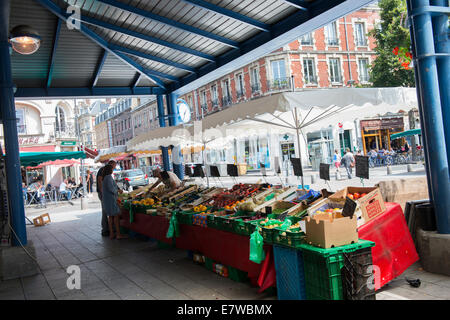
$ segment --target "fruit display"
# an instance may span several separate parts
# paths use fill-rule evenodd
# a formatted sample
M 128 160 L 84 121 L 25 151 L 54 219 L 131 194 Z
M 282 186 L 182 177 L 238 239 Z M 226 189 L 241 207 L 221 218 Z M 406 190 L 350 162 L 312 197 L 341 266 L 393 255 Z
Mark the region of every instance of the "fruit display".
M 217 194 L 213 195 L 209 203 L 217 208 L 223 208 L 227 207 L 231 210 L 237 206 L 237 202 L 244 200 L 259 190 L 260 190 L 261 186 L 259 185 L 241 184 L 243 183 L 234 185 L 231 189 L 223 191 Z
M 194 213 L 195 212 L 203 212 L 207 210 L 207 207 L 203 205 L 200 205 L 193 208 Z
M 362 194 L 356 192 L 352 194 L 352 193 L 347 194 L 347 198 L 348 197 L 353 200 L 359 200 L 357 199 L 362 198 L 367 195 L 366 193 L 362 193 Z
M 282 221 L 273 219 L 266 218 L 265 220 L 259 222 L 260 226 L 261 226 L 267 229 L 272 229 L 280 226 L 284 223 Z

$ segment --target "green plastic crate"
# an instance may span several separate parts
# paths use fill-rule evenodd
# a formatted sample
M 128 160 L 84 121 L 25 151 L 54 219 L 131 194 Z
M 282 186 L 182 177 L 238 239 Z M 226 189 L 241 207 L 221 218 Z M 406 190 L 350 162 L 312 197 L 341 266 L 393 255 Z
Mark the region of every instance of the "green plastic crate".
M 237 282 L 246 282 L 248 279 L 248 273 L 232 267 L 231 266 L 227 266 L 228 270 L 228 277 L 233 280 Z
M 296 232 L 284 231 L 277 229 L 276 228 L 273 234 L 273 243 L 276 244 L 292 248 L 298 249 L 304 242 L 305 237 L 305 233 L 303 232 Z
M 211 271 L 213 271 L 213 262 L 214 264 L 213 260 L 207 257 L 205 257 L 205 264 L 204 264 L 207 269 Z
M 341 273 L 341 269 L 344 263 L 343 253 L 348 253 L 371 247 L 375 245 L 372 241 L 361 240 L 357 243 L 333 248 L 325 249 L 316 247 L 303 243 L 298 247 L 302 250 L 304 263 L 305 281 L 306 295 L 308 300 L 343 300 L 343 295 Z

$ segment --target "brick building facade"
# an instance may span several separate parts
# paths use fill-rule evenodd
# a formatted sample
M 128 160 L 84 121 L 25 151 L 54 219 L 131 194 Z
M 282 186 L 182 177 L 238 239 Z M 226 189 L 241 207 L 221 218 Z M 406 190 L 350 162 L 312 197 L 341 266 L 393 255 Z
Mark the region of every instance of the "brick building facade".
M 276 92 L 323 88 L 334 88 L 369 84 L 369 67 L 375 58 L 374 39 L 368 36 L 368 32 L 377 26 L 380 18 L 378 5 L 371 5 L 335 21 L 322 28 L 305 35 L 272 53 L 265 56 L 250 64 L 208 84 L 181 96 L 192 107 L 192 119 L 199 119 L 203 116 L 218 111 L 231 105 Z

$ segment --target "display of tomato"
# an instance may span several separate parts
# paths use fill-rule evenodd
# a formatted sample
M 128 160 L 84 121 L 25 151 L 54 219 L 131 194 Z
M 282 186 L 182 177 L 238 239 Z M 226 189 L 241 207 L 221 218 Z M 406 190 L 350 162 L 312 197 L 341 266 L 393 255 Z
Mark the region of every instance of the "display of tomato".
M 358 194 L 357 192 L 353 194 L 354 199 L 356 200 L 360 198 L 361 197 L 359 193 Z
M 354 198 L 353 194 L 348 194 L 347 197 L 353 200 L 354 200 Z
M 366 193 L 362 193 L 360 196 L 360 198 L 362 198 L 366 196 L 367 194 Z

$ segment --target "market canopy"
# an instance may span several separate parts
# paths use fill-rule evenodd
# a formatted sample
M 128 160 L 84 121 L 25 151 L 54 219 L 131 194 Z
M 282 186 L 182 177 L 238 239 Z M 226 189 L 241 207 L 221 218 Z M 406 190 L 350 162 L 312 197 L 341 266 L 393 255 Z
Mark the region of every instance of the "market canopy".
M 61 160 L 47 161 L 42 163 L 35 167 L 27 167 L 27 169 L 38 169 L 42 168 L 46 166 L 61 166 L 59 167 L 71 166 L 75 164 L 80 164 L 80 162 L 75 160 L 63 159 L 65 160 Z
M 209 141 L 214 141 L 220 145 L 225 140 L 264 132 L 279 133 L 295 132 L 304 129 L 313 130 L 333 124 L 344 123 L 349 119 L 353 119 L 356 112 L 360 118 L 380 115 L 417 106 L 417 97 L 415 88 L 400 88 L 347 88 L 307 90 L 296 92 L 283 92 L 237 104 L 213 114 L 206 116 L 202 121 L 197 121 L 192 124 L 161 128 L 144 133 L 130 140 L 127 144 L 128 150 L 139 150 L 157 148 L 161 146 L 176 145 L 203 144 Z
M 174 93 L 181 95 L 242 67 L 296 39 L 369 4 L 374 0 L 276 0 L 252 1 L 232 0 L 220 1 L 178 0 L 156 1 L 93 0 L 85 1 L 53 0 L 13 0 L 11 4 L 10 29 L 20 25 L 27 25 L 38 32 L 41 40 L 41 48 L 32 55 L 25 56 L 13 52 L 11 56 L 13 81 L 17 87 L 15 98 L 72 97 L 86 97 L 137 96 Z
M 418 129 L 413 129 L 397 133 L 391 135 L 390 138 L 392 140 L 397 139 L 408 136 L 416 135 L 420 135 L 421 134 L 421 130 L 420 128 Z
M 27 167 L 32 166 L 30 167 L 34 167 L 44 162 L 50 161 L 70 159 L 86 159 L 86 154 L 81 151 L 75 151 L 73 152 L 28 152 L 20 153 L 20 158 L 21 166 Z

